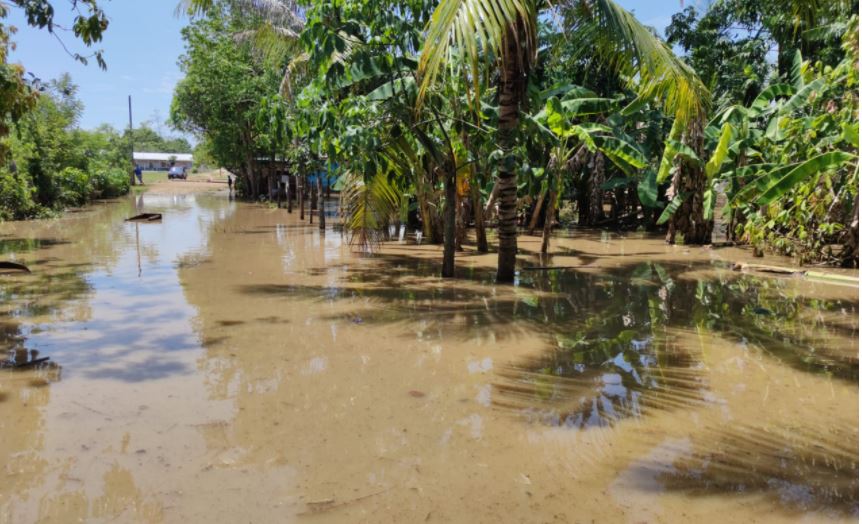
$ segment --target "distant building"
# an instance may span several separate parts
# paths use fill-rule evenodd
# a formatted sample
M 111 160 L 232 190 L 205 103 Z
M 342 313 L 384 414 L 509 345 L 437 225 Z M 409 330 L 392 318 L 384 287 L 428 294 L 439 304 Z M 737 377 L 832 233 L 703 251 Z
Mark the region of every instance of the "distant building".
M 140 166 L 144 170 L 160 170 L 167 171 L 173 166 L 191 168 L 193 164 L 193 154 L 169 153 L 143 152 L 134 152 L 133 156 L 135 164 Z

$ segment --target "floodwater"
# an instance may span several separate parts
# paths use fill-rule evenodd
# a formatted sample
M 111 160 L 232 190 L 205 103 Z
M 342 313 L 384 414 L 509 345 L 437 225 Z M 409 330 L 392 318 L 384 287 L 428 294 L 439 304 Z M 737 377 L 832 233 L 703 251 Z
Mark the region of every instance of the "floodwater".
M 745 252 L 665 246 L 660 239 L 637 234 L 581 233 L 553 241 L 558 255 L 548 263 L 525 253 L 522 265 L 579 266 L 575 269 L 521 271 L 517 287 L 493 285 L 494 255 L 458 254 L 459 278 L 448 283 L 436 278 L 439 248 L 391 242 L 373 257 L 354 255 L 332 228 L 324 233 L 282 210 L 229 201 L 224 192 L 174 195 L 148 194 L 74 213 L 61 220 L 0 224 L 0 259 L 28 263 L 33 274 L 0 274 L 0 346 L 17 362 L 49 356 L 53 365 L 0 373 L 0 522 L 122 521 L 127 522 L 714 522 L 855 521 L 858 517 L 858 288 L 806 279 L 738 273 L 727 268 Z M 164 212 L 163 222 L 136 225 L 122 220 L 138 211 Z M 526 251 L 538 247 L 538 238 L 522 238 Z

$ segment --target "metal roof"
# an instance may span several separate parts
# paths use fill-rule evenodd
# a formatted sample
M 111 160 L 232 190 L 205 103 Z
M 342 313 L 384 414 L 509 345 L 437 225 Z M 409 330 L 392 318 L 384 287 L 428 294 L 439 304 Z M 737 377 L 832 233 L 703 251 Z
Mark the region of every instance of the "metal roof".
M 134 160 L 139 161 L 170 161 L 172 158 L 177 161 L 189 162 L 193 161 L 193 154 L 171 153 L 143 152 L 134 152 L 133 155 Z

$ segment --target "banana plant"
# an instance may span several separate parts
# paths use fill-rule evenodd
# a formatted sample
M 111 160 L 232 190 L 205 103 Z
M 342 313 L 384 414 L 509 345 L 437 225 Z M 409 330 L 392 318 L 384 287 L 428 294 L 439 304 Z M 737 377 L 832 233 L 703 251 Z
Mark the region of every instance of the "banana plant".
M 586 154 L 600 152 L 613 162 L 623 173 L 630 175 L 647 167 L 647 161 L 642 152 L 632 138 L 607 124 L 618 111 L 619 99 L 602 98 L 593 96 L 562 99 L 551 95 L 541 112 L 528 117 L 543 133 L 550 142 L 550 154 L 546 171 L 549 200 L 546 210 L 541 253 L 547 255 L 552 225 L 554 221 L 559 197 L 562 191 L 564 173 L 571 170 L 571 163 L 578 165 L 584 163 Z

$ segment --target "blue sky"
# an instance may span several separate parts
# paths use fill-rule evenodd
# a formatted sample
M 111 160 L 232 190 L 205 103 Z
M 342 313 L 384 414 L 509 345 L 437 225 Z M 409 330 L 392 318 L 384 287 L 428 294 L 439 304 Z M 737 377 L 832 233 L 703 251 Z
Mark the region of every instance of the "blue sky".
M 176 60 L 183 50 L 180 31 L 187 22 L 186 17 L 178 18 L 174 15 L 178 0 L 101 0 L 101 4 L 111 21 L 101 46 L 104 51 L 109 70 L 103 72 L 93 63 L 87 66 L 78 63 L 66 54 L 56 39 L 46 32 L 29 28 L 17 8 L 12 9 L 8 21 L 20 30 L 13 38 L 18 47 L 11 55 L 11 61 L 22 63 L 28 71 L 43 79 L 53 78 L 65 72 L 70 73 L 74 82 L 80 87 L 79 95 L 85 106 L 80 125 L 88 130 L 105 122 L 121 128 L 128 125 L 127 96 L 133 97 L 133 116 L 135 125 L 147 120 L 166 134 L 176 134 L 164 123 L 168 116 L 174 86 L 181 76 Z M 634 11 L 639 20 L 658 29 L 662 34 L 672 15 L 681 9 L 681 0 L 617 0 L 624 7 Z M 58 21 L 62 23 L 70 19 L 66 0 L 54 0 Z M 64 42 L 73 50 L 86 54 L 86 49 L 70 35 L 63 35 Z M 686 4 L 700 3 L 704 0 L 685 0 Z

